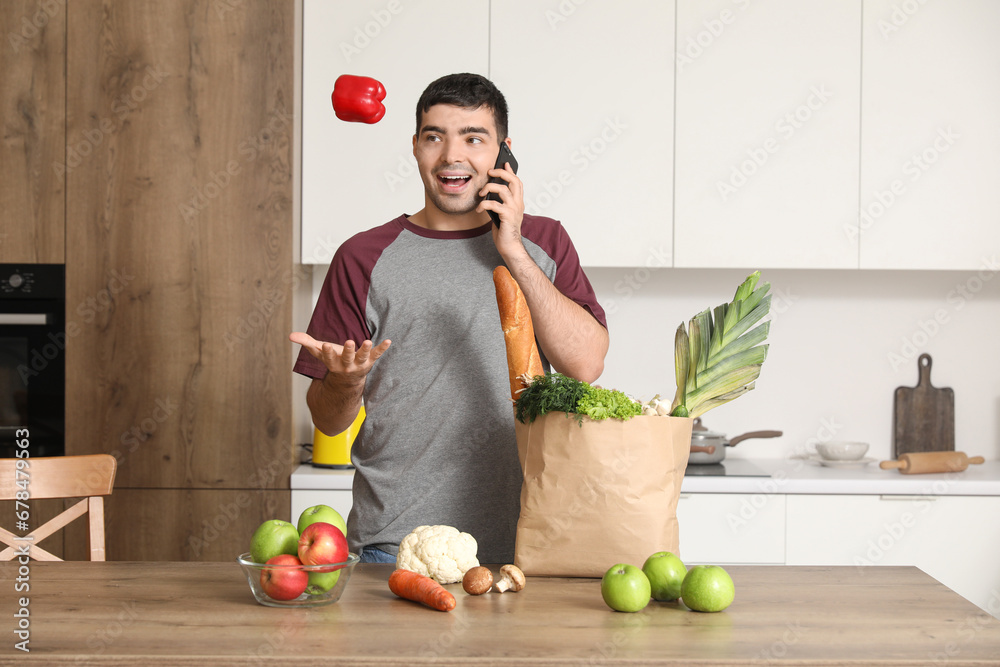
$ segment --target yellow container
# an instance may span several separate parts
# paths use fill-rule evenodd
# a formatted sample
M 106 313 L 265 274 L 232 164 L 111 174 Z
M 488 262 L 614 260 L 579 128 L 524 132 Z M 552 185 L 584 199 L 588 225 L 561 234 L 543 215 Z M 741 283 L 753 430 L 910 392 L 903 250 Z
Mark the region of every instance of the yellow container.
M 365 409 L 362 405 L 356 418 L 349 428 L 337 435 L 329 436 L 321 432 L 318 428 L 314 430 L 314 437 L 312 455 L 312 466 L 322 468 L 345 469 L 353 468 L 351 461 L 351 448 L 354 441 L 366 416 Z

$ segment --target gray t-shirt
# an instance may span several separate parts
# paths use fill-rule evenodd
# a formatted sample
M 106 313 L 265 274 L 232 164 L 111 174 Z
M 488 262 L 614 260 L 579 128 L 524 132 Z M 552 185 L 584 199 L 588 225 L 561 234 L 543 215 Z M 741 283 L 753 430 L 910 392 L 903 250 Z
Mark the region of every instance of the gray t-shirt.
M 335 343 L 392 340 L 392 344 L 368 374 L 364 395 L 366 417 L 350 453 L 356 469 L 347 535 L 352 552 L 371 545 L 395 554 L 402 538 L 419 525 L 447 524 L 474 536 L 479 544 L 478 558 L 485 563 L 512 563 L 522 475 L 517 456 L 505 348 L 491 271 L 503 262 L 491 237 L 491 222 L 470 231 L 440 232 L 416 226 L 403 216 L 346 240 L 333 259 L 307 332 L 316 339 Z M 554 284 L 606 326 L 605 316 L 582 269 L 572 243 L 559 222 L 525 214 L 521 230 L 527 252 Z M 293 370 L 319 380 L 327 373 L 324 365 L 302 349 Z

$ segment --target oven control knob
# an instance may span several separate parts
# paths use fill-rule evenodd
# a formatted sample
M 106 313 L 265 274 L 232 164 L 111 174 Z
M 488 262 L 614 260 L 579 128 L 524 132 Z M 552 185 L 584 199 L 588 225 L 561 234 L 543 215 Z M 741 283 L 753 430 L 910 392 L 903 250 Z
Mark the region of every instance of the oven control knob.
M 24 282 L 24 278 L 19 274 L 15 273 L 9 277 L 8 282 L 11 287 L 16 289 L 21 287 Z

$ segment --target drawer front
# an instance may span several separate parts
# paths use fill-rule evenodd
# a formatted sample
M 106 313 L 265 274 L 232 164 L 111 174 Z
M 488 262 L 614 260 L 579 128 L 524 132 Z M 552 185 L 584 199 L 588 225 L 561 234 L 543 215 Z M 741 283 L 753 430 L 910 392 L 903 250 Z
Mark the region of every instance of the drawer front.
M 996 554 L 1000 552 L 1000 531 L 994 518 L 1000 516 L 1000 498 L 981 496 L 902 496 L 796 495 L 787 497 L 787 564 L 792 565 L 829 565 L 852 566 L 862 575 L 872 566 L 889 565 L 916 566 L 989 613 L 1000 618 L 1000 570 L 996 565 Z
M 959 550 L 968 550 L 977 531 L 969 522 L 975 522 L 975 514 L 964 519 L 955 502 L 973 501 L 977 499 L 933 496 L 801 495 L 787 497 L 788 545 L 788 565 L 850 565 L 861 567 L 872 565 L 923 565 L 938 561 L 948 561 Z
M 785 559 L 785 495 L 759 494 L 681 494 L 677 511 L 679 524 L 681 557 L 687 565 L 703 563 L 726 564 L 782 564 Z

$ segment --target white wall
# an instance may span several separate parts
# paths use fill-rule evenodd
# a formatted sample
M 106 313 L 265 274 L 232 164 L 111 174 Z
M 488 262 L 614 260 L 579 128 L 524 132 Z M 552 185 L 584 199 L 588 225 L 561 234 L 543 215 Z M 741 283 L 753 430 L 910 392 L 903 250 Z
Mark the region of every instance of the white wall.
M 992 267 L 979 273 L 933 272 L 769 270 L 762 277 L 772 283 L 773 297 L 769 355 L 754 391 L 703 416 L 707 427 L 733 436 L 750 430 L 775 429 L 785 432 L 778 440 L 748 440 L 726 454 L 738 457 L 779 457 L 805 452 L 807 442 L 822 439 L 862 440 L 871 443 L 871 456 L 888 458 L 891 454 L 893 395 L 897 386 L 915 386 L 918 380 L 917 357 L 925 351 L 932 356 L 931 384 L 955 389 L 956 449 L 994 459 L 1000 454 L 1000 284 L 995 257 Z M 601 382 L 644 397 L 657 392 L 673 395 L 673 333 L 679 324 L 700 310 L 729 300 L 748 271 L 599 269 L 588 272 L 609 314 L 612 345 Z
M 784 431 L 784 437 L 772 440 L 748 440 L 726 453 L 733 457 L 782 457 L 804 452 L 808 441 L 819 439 L 863 440 L 871 443 L 870 456 L 887 459 L 891 454 L 893 394 L 897 386 L 915 386 L 918 380 L 917 357 L 925 351 L 933 357 L 931 380 L 935 387 L 952 387 L 955 393 L 956 450 L 993 459 L 1000 457 L 1000 277 L 1000 257 L 984 255 L 984 269 L 979 272 L 845 271 L 765 270 L 761 278 L 772 283 L 772 319 L 769 355 L 754 391 L 705 415 L 703 421 L 709 428 L 733 436 L 750 430 L 772 429 Z M 642 398 L 673 395 L 673 336 L 678 325 L 702 309 L 728 301 L 750 270 L 601 268 L 586 271 L 608 313 L 611 347 L 600 383 Z M 311 427 L 305 401 L 297 397 L 294 408 L 299 441 L 311 441 Z M 314 301 L 327 267 L 315 267 L 310 304 Z M 298 326 L 306 326 L 309 316 L 304 298 L 293 317 Z M 300 391 L 305 382 L 296 379 Z

